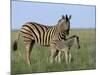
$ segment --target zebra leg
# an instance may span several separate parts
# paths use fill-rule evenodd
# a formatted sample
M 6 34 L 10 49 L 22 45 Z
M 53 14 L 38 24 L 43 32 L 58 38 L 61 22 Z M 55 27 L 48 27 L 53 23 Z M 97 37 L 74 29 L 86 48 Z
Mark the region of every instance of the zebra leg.
M 56 50 L 55 57 L 55 61 L 58 62 L 59 62 L 60 58 L 59 60 L 60 55 L 60 51 L 58 50 Z
M 53 63 L 53 56 L 55 52 L 56 51 L 51 49 L 51 54 L 50 59 L 50 63 Z
M 55 61 L 58 62 L 58 54 L 55 58 Z
M 55 62 L 58 62 L 58 55 L 55 57 Z M 58 53 L 59 54 L 59 53 Z
M 34 41 L 33 43 L 31 39 L 30 41 L 28 40 L 28 41 L 23 43 L 25 43 L 25 49 L 26 47 L 25 54 L 27 63 L 29 66 L 29 68 L 31 64 L 30 61 L 30 56 L 32 49 L 32 45 L 33 47 Z
M 68 59 L 69 64 L 71 61 L 71 53 L 68 53 L 69 58 Z
M 61 63 L 61 51 L 59 51 L 57 58 L 58 56 L 58 63 Z
M 68 64 L 68 58 L 69 58 L 68 54 L 68 50 L 64 49 L 64 52 L 66 64 Z
M 57 56 L 58 52 L 56 49 L 51 49 L 51 54 L 50 59 L 50 63 L 53 63 L 56 56 Z

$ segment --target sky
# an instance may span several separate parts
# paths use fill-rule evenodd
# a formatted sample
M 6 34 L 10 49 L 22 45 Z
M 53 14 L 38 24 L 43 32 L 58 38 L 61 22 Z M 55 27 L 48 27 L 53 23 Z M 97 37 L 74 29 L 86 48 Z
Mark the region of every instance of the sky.
M 70 14 L 72 17 L 70 21 L 71 23 L 71 28 L 96 28 L 95 21 L 96 11 L 94 10 L 96 10 L 95 6 L 81 5 L 65 4 L 49 3 L 32 2 L 31 1 L 29 2 L 30 1 L 12 1 L 11 14 L 11 23 L 12 29 L 20 29 L 24 23 L 29 22 L 36 22 L 42 24 L 52 26 L 53 24 L 53 26 L 57 24 L 58 20 L 63 16 L 61 15 L 66 15 L 67 13 L 68 17 Z

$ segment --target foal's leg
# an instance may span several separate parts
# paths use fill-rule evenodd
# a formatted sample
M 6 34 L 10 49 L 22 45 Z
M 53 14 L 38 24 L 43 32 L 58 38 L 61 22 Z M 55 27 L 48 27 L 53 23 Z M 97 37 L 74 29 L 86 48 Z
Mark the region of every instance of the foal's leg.
M 60 63 L 61 61 L 61 57 L 60 59 L 61 53 L 61 51 L 57 50 L 56 53 L 55 61 Z
M 67 65 L 68 63 L 68 59 L 69 57 L 68 52 L 68 48 L 67 48 L 65 50 L 64 48 L 65 59 Z
M 68 62 L 69 64 L 71 61 L 71 54 L 72 53 L 68 52 L 68 57 L 69 55 Z
M 59 51 L 58 56 L 58 63 L 61 63 L 61 51 Z
M 71 57 L 70 48 L 66 48 L 64 52 L 65 52 L 66 64 L 67 62 L 67 64 L 71 62 Z
M 51 54 L 50 59 L 50 63 L 53 63 L 54 59 L 56 56 L 56 49 L 51 49 Z

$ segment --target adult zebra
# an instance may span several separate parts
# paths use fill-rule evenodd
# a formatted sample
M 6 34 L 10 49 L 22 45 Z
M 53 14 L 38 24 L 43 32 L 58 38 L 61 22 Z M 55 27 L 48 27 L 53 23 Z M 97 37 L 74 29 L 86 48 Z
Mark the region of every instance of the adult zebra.
M 49 48 L 52 44 L 51 45 L 52 41 L 54 42 L 56 40 L 64 40 L 66 39 L 66 35 L 69 35 L 70 25 L 71 14 L 68 18 L 67 14 L 66 16 L 63 15 L 61 19 L 58 21 L 57 25 L 53 26 L 47 26 L 33 22 L 28 22 L 23 25 L 19 32 L 18 39 L 15 40 L 13 46 L 14 49 L 12 50 L 16 51 L 17 49 L 17 43 L 19 42 L 17 42 L 19 39 L 20 33 L 21 35 L 24 39 L 24 43 L 26 50 L 25 50 L 27 62 L 30 67 L 30 56 L 32 48 L 32 46 L 36 43 L 37 43 L 44 46 L 49 46 Z M 53 59 L 56 52 L 52 50 L 51 51 L 51 55 L 50 59 L 52 63 L 53 61 Z

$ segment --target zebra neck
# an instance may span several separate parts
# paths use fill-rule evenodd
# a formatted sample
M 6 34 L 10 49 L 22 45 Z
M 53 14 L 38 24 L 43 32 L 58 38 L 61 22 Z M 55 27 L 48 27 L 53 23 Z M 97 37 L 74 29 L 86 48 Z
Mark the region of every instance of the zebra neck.
M 64 39 L 62 40 L 66 39 L 66 35 L 65 32 L 61 32 L 59 33 L 60 39 Z

